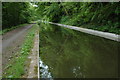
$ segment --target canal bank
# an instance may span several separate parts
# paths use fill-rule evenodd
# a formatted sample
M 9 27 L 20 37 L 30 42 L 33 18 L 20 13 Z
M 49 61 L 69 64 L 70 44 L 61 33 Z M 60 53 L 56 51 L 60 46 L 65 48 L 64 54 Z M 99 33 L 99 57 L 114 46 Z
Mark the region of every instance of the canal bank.
M 32 51 L 28 58 L 30 59 L 30 63 L 28 69 L 29 67 L 28 72 L 28 78 L 39 78 L 39 32 L 37 29 L 36 32 L 34 40 L 34 45 L 32 50 L 30 51 Z
M 54 24 L 60 26 L 71 29 L 75 30 L 89 34 L 90 34 L 101 37 L 112 40 L 120 42 L 120 35 L 119 35 L 112 33 L 104 32 L 90 29 L 83 28 L 74 26 L 66 25 L 57 23 L 49 22 L 50 24 Z

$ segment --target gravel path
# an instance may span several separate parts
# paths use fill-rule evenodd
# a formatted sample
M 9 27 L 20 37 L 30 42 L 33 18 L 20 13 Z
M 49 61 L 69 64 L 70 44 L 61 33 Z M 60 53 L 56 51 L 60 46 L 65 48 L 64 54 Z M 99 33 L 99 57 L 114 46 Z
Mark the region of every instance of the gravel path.
M 8 63 L 14 54 L 20 50 L 20 47 L 22 44 L 28 31 L 32 26 L 34 24 L 29 24 L 29 25 L 18 28 L 6 33 L 6 35 L 5 33 L 2 37 L 3 41 L 2 39 L 2 44 L 0 42 L 0 47 L 2 45 L 2 66 L 3 68 L 7 65 L 5 64 L 9 64 Z

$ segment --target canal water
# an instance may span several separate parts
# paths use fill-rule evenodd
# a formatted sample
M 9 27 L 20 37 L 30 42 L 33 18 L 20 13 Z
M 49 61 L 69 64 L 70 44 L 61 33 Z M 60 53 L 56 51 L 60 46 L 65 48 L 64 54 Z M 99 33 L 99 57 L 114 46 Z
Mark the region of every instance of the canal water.
M 54 25 L 48 24 L 41 24 L 40 27 L 40 78 L 113 78 L 118 77 L 118 48 L 120 44 L 120 43 L 110 40 L 95 36 L 83 33 L 78 31 L 72 30 L 62 27 Z

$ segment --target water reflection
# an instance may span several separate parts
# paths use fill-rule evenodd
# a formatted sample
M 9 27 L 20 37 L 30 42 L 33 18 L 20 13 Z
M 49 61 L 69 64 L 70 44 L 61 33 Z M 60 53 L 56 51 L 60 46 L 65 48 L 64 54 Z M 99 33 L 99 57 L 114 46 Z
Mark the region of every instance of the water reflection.
M 94 36 L 79 32 L 53 25 L 47 25 L 42 24 L 40 27 L 40 56 L 44 63 L 48 66 L 53 78 L 113 78 L 118 77 L 118 47 L 119 43 L 117 42 Z M 43 70 L 42 72 L 44 72 Z

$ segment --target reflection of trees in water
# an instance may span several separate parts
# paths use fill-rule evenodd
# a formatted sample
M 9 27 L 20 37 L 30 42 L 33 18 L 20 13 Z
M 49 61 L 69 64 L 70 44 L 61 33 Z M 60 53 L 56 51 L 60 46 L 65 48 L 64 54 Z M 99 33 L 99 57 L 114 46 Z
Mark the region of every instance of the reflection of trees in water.
M 54 30 L 50 29 L 47 31 L 40 32 L 41 35 L 40 42 L 41 47 L 40 48 L 42 54 L 41 55 L 41 59 L 50 67 L 50 72 L 52 73 L 53 77 L 70 77 L 74 78 L 75 77 L 79 78 L 84 77 L 105 77 L 106 75 L 111 76 L 111 75 L 116 76 L 117 72 L 113 69 L 116 68 L 116 62 L 114 61 L 118 60 L 114 58 L 116 58 L 117 48 L 116 50 L 117 44 L 116 46 L 117 42 L 116 42 L 102 38 L 90 35 L 76 31 L 70 30 L 71 29 L 66 29 L 61 27 L 59 30 L 58 28 L 55 34 Z M 58 26 L 50 25 L 47 27 L 60 27 Z M 80 66 L 80 71 L 78 67 L 75 66 Z M 75 67 L 76 71 L 73 71 Z M 109 58 L 106 57 L 109 56 Z M 102 75 L 99 74 L 104 74 Z M 113 47 L 115 48 L 112 48 Z M 107 64 L 108 63 L 110 64 Z

